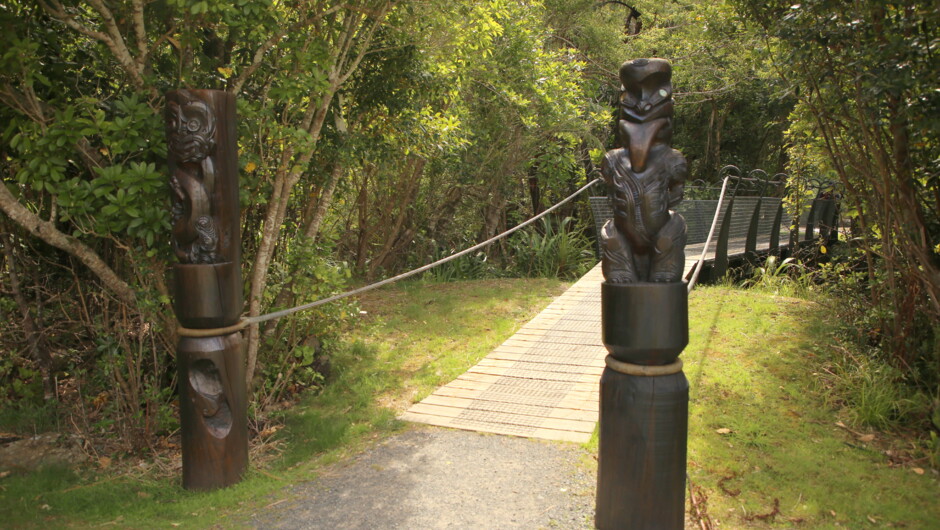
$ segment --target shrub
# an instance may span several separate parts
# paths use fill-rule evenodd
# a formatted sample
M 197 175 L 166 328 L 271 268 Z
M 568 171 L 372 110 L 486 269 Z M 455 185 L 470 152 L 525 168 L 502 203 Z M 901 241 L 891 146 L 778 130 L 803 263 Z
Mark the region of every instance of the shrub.
M 594 254 L 591 241 L 569 216 L 555 226 L 547 217 L 542 219 L 541 230 L 523 230 L 511 237 L 509 241 L 511 260 L 509 267 L 516 275 L 532 277 L 555 277 L 565 279 L 574 279 L 584 274 L 594 263 Z

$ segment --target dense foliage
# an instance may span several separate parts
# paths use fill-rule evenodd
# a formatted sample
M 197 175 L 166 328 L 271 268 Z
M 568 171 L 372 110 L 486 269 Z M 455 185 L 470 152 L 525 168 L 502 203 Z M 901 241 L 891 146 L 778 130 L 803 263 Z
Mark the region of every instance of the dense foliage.
M 735 4 L 766 33 L 766 44 L 774 69 L 798 100 L 789 120 L 789 165 L 792 173 L 813 173 L 841 183 L 844 193 L 844 215 L 851 220 L 853 241 L 862 254 L 836 279 L 858 307 L 860 331 L 869 344 L 884 351 L 901 371 L 926 386 L 935 399 L 940 399 L 940 180 L 940 94 L 935 87 L 940 70 L 939 36 L 940 10 L 930 2 L 839 2 L 822 0 L 800 3 L 739 0 Z
M 107 3 L 45 0 L 0 3 L 3 46 L 0 109 L 4 124 L 0 146 L 3 270 L 3 354 L 0 370 L 8 410 L 57 398 L 82 411 L 74 425 L 89 432 L 118 432 L 129 447 L 146 445 L 154 433 L 172 430 L 174 323 L 165 275 L 169 266 L 169 211 L 162 112 L 164 91 L 179 87 L 227 89 L 238 97 L 246 313 L 254 315 L 315 299 L 343 288 L 352 278 L 372 279 L 453 251 L 512 226 L 585 182 L 586 145 L 600 146 L 609 111 L 592 97 L 598 82 L 585 75 L 585 63 L 571 47 L 552 40 L 548 9 L 539 2 L 495 0 L 464 3 L 363 0 L 348 2 L 188 1 Z M 337 304 L 248 331 L 249 373 L 259 409 L 305 387 L 321 385 L 329 369 L 324 358 L 350 307 Z M 530 261 L 523 245 L 504 245 L 491 253 L 498 269 L 531 272 L 513 260 Z M 582 227 L 561 220 L 567 237 L 550 239 L 582 244 L 570 252 L 584 263 Z M 567 263 L 551 273 L 577 271 L 578 263 Z
M 612 146 L 610 104 L 619 87 L 616 71 L 626 58 L 663 56 L 674 63 L 676 147 L 686 153 L 693 178 L 714 181 L 724 164 L 794 174 L 794 184 L 809 175 L 838 178 L 845 185 L 846 214 L 857 228 L 866 279 L 856 285 L 861 306 L 873 299 L 866 333 L 894 354 L 903 369 L 912 367 L 936 382 L 940 284 L 937 265 L 940 198 L 937 107 L 937 8 L 884 3 L 717 1 L 476 0 L 468 2 L 385 0 L 298 2 L 191 0 L 105 2 L 101 0 L 18 0 L 0 3 L 0 175 L 0 290 L 0 381 L 3 407 L 59 401 L 83 411 L 73 425 L 88 432 L 119 432 L 127 446 L 145 446 L 153 434 L 173 429 L 175 326 L 165 276 L 171 262 L 162 93 L 180 87 L 224 89 L 237 95 L 246 313 L 255 315 L 305 302 L 448 255 L 527 219 L 592 179 L 602 153 Z M 248 330 L 249 372 L 259 410 L 305 388 L 323 385 L 331 344 L 353 307 L 332 305 Z M 590 219 L 583 201 L 561 210 L 559 217 L 434 273 L 440 280 L 487 274 L 576 275 L 590 259 Z

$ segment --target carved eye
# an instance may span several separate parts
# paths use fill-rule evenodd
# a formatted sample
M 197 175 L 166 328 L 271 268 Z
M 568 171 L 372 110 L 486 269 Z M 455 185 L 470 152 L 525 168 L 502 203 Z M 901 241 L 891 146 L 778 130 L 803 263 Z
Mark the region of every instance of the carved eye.
M 624 90 L 621 94 L 620 100 L 622 105 L 627 107 L 634 108 L 637 106 L 639 98 L 634 94 L 627 90 Z
M 168 106 L 165 116 L 167 126 L 173 130 L 177 130 L 179 126 L 179 107 L 171 102 Z
M 189 119 L 186 124 L 186 128 L 191 132 L 196 132 L 200 130 L 201 124 L 198 119 Z

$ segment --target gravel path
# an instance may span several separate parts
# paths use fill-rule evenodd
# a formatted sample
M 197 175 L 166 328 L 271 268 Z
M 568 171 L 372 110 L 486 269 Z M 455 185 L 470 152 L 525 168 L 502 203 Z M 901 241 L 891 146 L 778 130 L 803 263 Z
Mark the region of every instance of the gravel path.
M 572 529 L 593 528 L 595 473 L 592 456 L 577 445 L 428 427 L 412 427 L 364 451 L 352 459 L 329 466 L 313 481 L 294 486 L 282 493 L 286 499 L 255 515 L 250 524 L 259 528 L 348 529 L 527 528 L 555 528 Z

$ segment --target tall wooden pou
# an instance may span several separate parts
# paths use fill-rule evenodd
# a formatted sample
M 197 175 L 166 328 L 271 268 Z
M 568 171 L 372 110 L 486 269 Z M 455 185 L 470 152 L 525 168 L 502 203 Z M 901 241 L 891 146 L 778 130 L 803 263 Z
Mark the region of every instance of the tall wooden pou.
M 601 380 L 598 480 L 595 525 L 603 529 L 676 529 L 684 526 L 688 403 L 688 384 L 677 358 L 688 342 L 687 286 L 682 280 L 685 259 L 686 223 L 674 209 L 682 199 L 687 170 L 684 157 L 671 147 L 673 105 L 670 64 L 663 59 L 638 59 L 624 63 L 620 70 L 622 89 L 618 104 L 618 148 L 608 151 L 601 167 L 615 216 L 602 228 L 602 267 L 605 279 L 602 285 L 602 335 L 609 354 Z
M 221 329 L 238 324 L 243 304 L 242 284 L 240 274 L 240 242 L 236 115 L 234 95 L 222 91 L 208 90 L 178 90 L 167 93 L 166 128 L 172 200 L 172 245 L 179 263 L 173 266 L 174 309 L 182 328 L 177 350 L 183 474 L 183 486 L 188 489 L 207 490 L 228 486 L 239 481 L 248 462 L 247 409 L 244 344 L 240 333 Z

